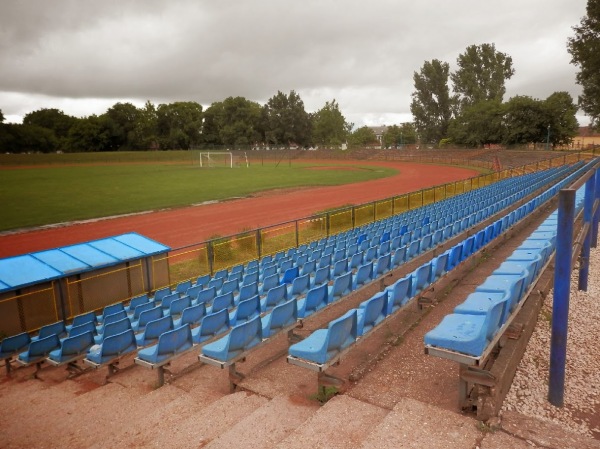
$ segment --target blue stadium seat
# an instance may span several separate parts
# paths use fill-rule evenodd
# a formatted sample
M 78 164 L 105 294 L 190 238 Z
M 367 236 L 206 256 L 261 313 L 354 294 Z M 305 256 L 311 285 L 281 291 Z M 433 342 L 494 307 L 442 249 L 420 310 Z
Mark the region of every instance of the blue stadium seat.
M 230 328 L 229 315 L 228 310 L 224 309 L 212 314 L 208 314 L 204 317 L 202 319 L 200 326 L 192 329 L 192 337 L 194 344 L 201 344 L 225 332 Z
M 269 290 L 265 298 L 261 300 L 261 308 L 262 312 L 266 312 L 287 299 L 287 285 L 283 284 Z
M 295 324 L 298 318 L 298 306 L 295 299 L 291 299 L 275 307 L 271 312 L 267 314 L 261 319 L 262 333 L 262 338 L 269 338 L 281 331 Z
M 331 360 L 356 341 L 357 335 L 357 309 L 352 309 L 341 317 L 330 322 L 327 329 L 320 329 L 315 331 L 302 341 L 289 347 L 289 355 L 304 360 L 318 364 L 324 364 Z
M 92 331 L 88 331 L 65 339 L 61 342 L 61 348 L 49 352 L 48 356 L 48 360 L 51 364 L 56 365 L 71 363 L 79 359 L 84 358 L 88 351 L 95 343 Z
M 353 278 L 353 291 L 369 283 L 373 280 L 373 262 L 369 262 L 360 266 L 357 271 Z
M 299 276 L 293 280 L 292 284 L 288 290 L 287 294 L 287 298 L 298 297 L 304 294 L 309 290 L 310 286 L 310 274 Z
M 137 321 L 133 321 L 131 326 L 134 331 L 138 332 L 142 331 L 149 322 L 159 319 L 163 316 L 162 307 L 158 306 L 151 309 L 141 312 Z
M 94 337 L 95 344 L 99 344 L 107 338 L 114 335 L 118 334 L 132 328 L 130 320 L 127 318 L 123 318 L 123 319 L 105 324 L 105 326 L 102 333 Z
M 352 291 L 352 272 L 345 273 L 347 274 L 339 276 L 334 279 L 333 286 L 329 287 L 328 294 L 328 300 L 331 302 L 337 301 Z
M 142 347 L 156 343 L 160 335 L 165 332 L 169 330 L 173 329 L 173 321 L 171 316 L 165 316 L 156 320 L 149 322 L 144 329 L 142 333 L 136 335 L 135 338 L 138 346 Z M 103 340 L 106 341 L 107 339 Z
M 129 315 L 133 314 L 136 307 L 140 305 L 149 303 L 150 300 L 147 294 L 142 294 L 131 299 L 128 305 L 124 307 L 126 311 Z M 93 311 L 83 315 L 89 315 L 93 314 Z M 94 314 L 94 321 L 98 320 Z M 74 320 L 77 318 L 75 316 Z
M 227 335 L 211 343 L 206 344 L 202 349 L 202 354 L 207 357 L 224 362 L 228 361 L 257 345 L 262 341 L 262 329 L 260 317 L 256 317 L 244 323 L 233 327 Z
M 330 274 L 330 268 L 329 266 L 325 266 L 316 270 L 314 278 L 313 278 L 311 283 L 312 287 L 318 286 L 319 285 L 328 283 L 331 279 Z
M 305 318 L 328 305 L 328 285 L 324 283 L 315 287 L 308 291 L 306 297 L 297 300 L 298 317 Z
M 408 274 L 407 276 L 398 280 L 392 285 L 387 287 L 386 289 L 388 293 L 388 299 L 386 315 L 389 315 L 397 310 L 407 303 L 411 299 L 412 285 L 412 274 Z
M 234 297 L 234 303 L 239 305 L 239 303 L 255 296 L 259 295 L 258 283 L 257 282 L 249 284 L 243 285 L 240 289 L 239 294 Z
M 60 337 L 66 334 L 66 329 L 65 325 L 63 321 L 59 321 L 54 323 L 46 325 L 40 328 L 38 335 L 31 338 L 31 341 L 34 342 L 52 335 L 56 335 Z
M 173 322 L 174 328 L 179 328 L 186 324 L 190 325 L 190 327 L 194 327 L 200 324 L 201 319 L 206 315 L 206 307 L 205 303 L 198 303 L 198 304 L 190 306 L 184 309 L 182 313 L 180 318 L 174 319 Z
M 213 301 L 216 296 L 216 287 L 210 287 L 206 289 L 199 292 L 196 300 L 195 303 L 202 303 L 209 304 Z
M 431 261 L 426 263 L 415 270 L 412 274 L 412 278 L 411 285 L 412 289 L 411 293 L 411 297 L 415 297 L 428 287 L 430 283 L 432 267 Z
M 96 368 L 112 363 L 124 355 L 137 350 L 136 339 L 133 330 L 129 329 L 121 333 L 108 338 L 100 345 L 94 345 L 89 351 L 84 361 Z
M 361 303 L 357 310 L 357 336 L 363 336 L 369 332 L 386 318 L 388 297 L 387 291 L 385 290 L 376 294 L 371 298 Z
M 249 298 L 239 302 L 239 303 L 235 310 L 229 314 L 230 320 L 230 325 L 236 325 L 244 322 L 257 316 L 261 314 L 260 298 L 258 294 L 254 296 Z
M 92 311 L 93 312 L 89 312 L 78 315 L 74 317 L 71 324 L 65 326 L 66 331 L 69 332 L 72 327 L 80 326 L 81 325 L 86 323 L 91 322 L 95 324 L 97 320 L 96 314 Z
M 187 324 L 184 326 L 162 333 L 158 339 L 158 343 L 154 345 L 139 350 L 137 358 L 152 364 L 157 364 L 172 358 L 176 355 L 184 352 L 193 347 L 193 341 L 190 326 Z
M 232 292 L 229 293 L 225 294 L 215 297 L 211 306 L 206 308 L 208 313 L 215 313 L 221 310 L 226 310 L 234 308 L 234 297 Z

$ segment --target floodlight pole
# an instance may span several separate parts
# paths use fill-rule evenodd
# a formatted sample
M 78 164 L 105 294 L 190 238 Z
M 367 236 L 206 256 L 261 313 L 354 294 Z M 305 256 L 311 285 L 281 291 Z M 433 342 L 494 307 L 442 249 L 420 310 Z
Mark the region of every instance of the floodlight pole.
M 547 134 L 546 147 L 546 151 L 550 150 L 549 149 L 549 145 L 550 131 L 550 125 L 548 125 L 547 128 Z

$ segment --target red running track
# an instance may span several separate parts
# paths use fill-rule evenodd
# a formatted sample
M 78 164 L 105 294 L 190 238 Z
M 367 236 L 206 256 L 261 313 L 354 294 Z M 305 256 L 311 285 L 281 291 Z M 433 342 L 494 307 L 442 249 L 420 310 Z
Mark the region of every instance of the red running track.
M 267 192 L 258 196 L 212 204 L 120 217 L 43 228 L 0 236 L 0 257 L 7 257 L 99 239 L 130 232 L 136 232 L 174 248 L 178 248 L 207 240 L 216 235 L 226 236 L 246 230 L 267 226 L 309 216 L 317 212 L 349 204 L 361 204 L 474 176 L 478 172 L 466 168 L 399 162 L 360 162 L 361 165 L 377 165 L 399 169 L 399 174 L 387 178 L 339 186 L 309 188 L 293 190 Z M 323 170 L 325 177 L 328 170 Z M 345 161 L 339 165 L 349 164 Z

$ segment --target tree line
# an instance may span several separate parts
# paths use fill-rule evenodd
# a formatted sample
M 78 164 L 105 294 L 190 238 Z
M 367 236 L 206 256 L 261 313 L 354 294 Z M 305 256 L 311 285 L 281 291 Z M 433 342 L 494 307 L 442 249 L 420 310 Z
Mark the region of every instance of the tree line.
M 334 146 L 346 142 L 353 126 L 343 115 L 336 100 L 327 101 L 321 109 L 314 113 L 306 112 L 303 101 L 295 91 L 285 94 L 279 91 L 264 106 L 243 97 L 229 97 L 222 101 L 213 103 L 204 110 L 200 103 L 189 101 L 155 105 L 148 100 L 142 108 L 129 103 L 116 103 L 103 114 L 80 118 L 71 116 L 58 109 L 45 108 L 28 113 L 24 116 L 22 124 L 6 124 L 0 110 L 0 148 L 5 152 L 69 152 L 168 149 L 188 149 L 199 146 L 295 145 L 305 147 L 313 145 Z
M 423 141 L 429 143 L 451 143 L 475 146 L 490 144 L 503 144 L 507 145 L 546 142 L 553 145 L 570 143 L 579 130 L 575 115 L 578 109 L 568 92 L 555 92 L 543 100 L 525 96 L 515 96 L 504 102 L 505 84 L 515 73 L 510 56 L 496 50 L 495 43 L 468 46 L 457 58 L 457 70 L 451 73 L 449 63 L 435 59 L 426 62 L 413 77 L 415 89 L 413 93 L 410 108 L 415 120 L 415 126 Z

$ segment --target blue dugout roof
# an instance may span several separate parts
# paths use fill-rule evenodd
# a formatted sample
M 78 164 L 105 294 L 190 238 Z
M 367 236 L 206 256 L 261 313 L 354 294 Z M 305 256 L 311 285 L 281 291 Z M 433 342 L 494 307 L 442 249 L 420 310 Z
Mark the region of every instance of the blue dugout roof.
M 121 235 L 74 245 L 33 253 L 0 259 L 0 292 L 12 290 L 64 277 L 83 273 L 120 264 L 127 261 L 136 260 L 169 251 L 169 247 L 136 233 L 130 233 Z

